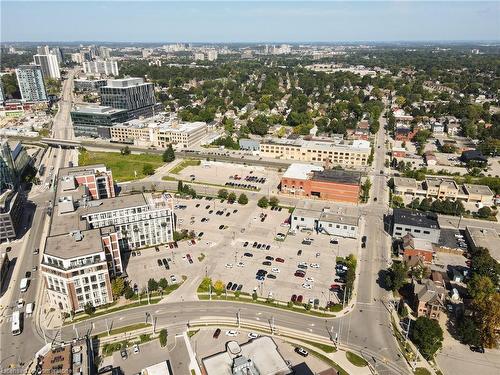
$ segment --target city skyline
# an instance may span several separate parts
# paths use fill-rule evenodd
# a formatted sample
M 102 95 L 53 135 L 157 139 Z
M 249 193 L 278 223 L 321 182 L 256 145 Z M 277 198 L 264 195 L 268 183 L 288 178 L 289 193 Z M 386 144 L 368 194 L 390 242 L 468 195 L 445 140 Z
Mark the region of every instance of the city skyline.
M 241 43 L 285 42 L 294 43 L 320 42 L 388 42 L 405 41 L 409 42 L 484 41 L 500 41 L 500 32 L 498 25 L 499 3 L 478 1 L 449 3 L 445 2 L 434 3 L 417 1 L 390 2 L 386 1 L 344 2 L 297 2 L 293 1 L 259 2 L 252 1 L 238 2 L 131 2 L 125 1 L 85 2 L 2 1 L 2 42 L 47 42 L 94 41 L 152 43 L 158 42 Z M 131 30 L 128 22 L 122 21 L 131 17 L 137 26 Z M 75 14 L 79 17 L 60 17 L 61 14 Z M 23 19 L 23 29 L 19 28 L 19 19 Z M 52 28 L 43 27 L 48 24 L 60 25 Z

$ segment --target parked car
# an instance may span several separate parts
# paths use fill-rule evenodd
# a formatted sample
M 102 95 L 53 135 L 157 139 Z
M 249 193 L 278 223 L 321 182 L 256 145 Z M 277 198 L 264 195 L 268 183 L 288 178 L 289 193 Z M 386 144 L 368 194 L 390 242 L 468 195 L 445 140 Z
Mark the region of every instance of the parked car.
M 121 357 L 124 361 L 125 360 L 129 357 L 128 356 L 126 349 L 122 349 L 120 352 Z
M 138 344 L 134 344 L 133 347 L 133 353 L 135 354 L 139 354 L 140 350 Z
M 259 337 L 259 335 L 257 333 L 251 332 L 249 333 L 248 334 L 248 338 L 250 339 L 254 339 Z
M 228 330 L 227 332 L 226 330 L 226 335 L 232 337 L 234 337 L 238 335 L 238 332 L 234 330 Z
M 231 289 L 233 285 L 233 283 L 232 282 L 228 282 L 227 286 L 226 284 L 226 289 L 228 290 L 232 290 Z
M 284 259 L 283 258 L 279 258 L 279 257 L 275 259 L 275 261 L 280 263 L 284 263 Z
M 485 353 L 485 351 L 483 347 L 479 346 L 470 346 L 470 350 L 478 353 Z
M 271 261 L 275 260 L 274 259 L 274 257 L 270 256 L 266 256 L 265 259 Z
M 297 303 L 302 303 L 303 299 L 303 296 L 302 295 L 298 295 L 297 298 Z
M 271 266 L 272 262 L 271 264 L 271 261 L 265 261 L 261 263 L 266 266 Z
M 291 297 L 291 302 L 295 303 L 297 300 L 297 295 L 295 294 L 294 293 Z
M 245 255 L 243 256 L 248 257 L 253 257 L 253 254 L 248 252 L 247 252 L 243 254 Z
M 273 274 L 267 274 L 267 278 L 270 279 L 276 279 L 276 276 Z
M 221 332 L 221 330 L 222 329 L 218 328 L 214 331 L 213 336 L 213 338 L 216 339 L 218 338 Z
M 297 255 L 298 256 L 302 255 L 302 250 L 298 250 Z
M 303 348 L 301 347 L 296 347 L 294 350 L 296 353 L 304 357 L 307 357 L 309 353 Z

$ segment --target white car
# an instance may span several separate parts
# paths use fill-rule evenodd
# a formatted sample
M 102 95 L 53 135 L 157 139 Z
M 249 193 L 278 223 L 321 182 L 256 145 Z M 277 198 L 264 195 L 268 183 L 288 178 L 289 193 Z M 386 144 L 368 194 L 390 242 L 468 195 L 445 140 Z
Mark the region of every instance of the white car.
M 301 266 L 306 266 L 309 264 L 306 262 L 299 262 L 298 265 Z
M 306 279 L 305 277 L 305 282 L 311 284 L 309 283 L 314 283 L 314 278 L 312 277 L 307 277 Z
M 237 265 L 237 267 L 243 267 L 246 265 L 242 262 L 238 262 Z
M 320 265 L 316 263 L 311 263 L 310 266 L 311 268 L 318 269 L 320 268 Z
M 232 337 L 234 337 L 238 335 L 238 332 L 234 330 L 228 330 L 230 331 L 226 331 L 226 335 Z
M 279 268 L 275 267 L 274 267 L 270 270 L 274 273 L 280 273 L 280 272 Z
M 23 299 L 19 299 L 17 302 L 17 308 L 20 309 L 24 306 L 24 302 L 25 303 Z
M 172 283 L 176 283 L 177 281 L 177 280 L 175 276 L 176 275 L 172 275 L 171 274 L 170 279 Z
M 259 335 L 257 333 L 251 332 L 249 333 L 248 334 L 248 338 L 250 339 L 254 339 L 259 337 Z
M 230 263 L 226 263 L 225 266 L 225 268 L 233 268 L 233 265 Z
M 133 352 L 134 354 L 138 354 L 140 351 L 138 344 L 134 344 L 133 347 Z
M 312 289 L 312 285 L 308 283 L 303 283 L 302 286 L 304 289 Z

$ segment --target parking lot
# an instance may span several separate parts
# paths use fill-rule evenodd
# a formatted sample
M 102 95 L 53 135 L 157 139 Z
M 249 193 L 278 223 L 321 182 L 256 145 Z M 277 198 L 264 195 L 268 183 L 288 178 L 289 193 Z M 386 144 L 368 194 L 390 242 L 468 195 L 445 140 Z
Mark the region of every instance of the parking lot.
M 293 295 L 302 296 L 303 302 L 318 300 L 320 306 L 325 306 L 328 301 L 340 302 L 335 293 L 330 290 L 330 286 L 335 283 L 335 265 L 337 256 L 344 257 L 352 253 L 357 254 L 358 241 L 354 239 L 338 238 L 332 244 L 329 236 L 308 232 L 298 232 L 294 235 L 287 235 L 289 214 L 288 209 L 275 210 L 258 208 L 254 201 L 247 205 L 231 204 L 215 199 L 176 200 L 176 205 L 183 207 L 176 210 L 178 223 L 177 230 L 194 230 L 197 237 L 194 244 L 189 245 L 189 241 L 179 241 L 176 249 L 163 245 L 158 247 L 158 251 L 154 248 L 142 250 L 140 255 L 130 256 L 128 263 L 127 272 L 132 283 L 137 283 L 140 289 L 145 287 L 149 278 L 159 279 L 163 277 L 168 279 L 172 275 L 179 281 L 184 275 L 189 280 L 200 280 L 207 274 L 213 281 L 222 280 L 226 285 L 230 283 L 230 290 L 251 294 L 255 291 L 260 297 L 271 297 L 276 300 L 289 301 Z M 304 276 L 294 276 L 298 269 L 304 270 Z M 260 269 L 264 276 L 257 280 L 257 273 Z M 168 262 L 169 270 L 165 269 L 163 258 Z M 303 243 L 305 238 L 310 238 L 310 244 Z M 285 240 L 278 240 L 279 236 Z
M 270 171 L 263 167 L 259 166 L 241 165 L 221 162 L 205 161 L 201 161 L 200 166 L 189 166 L 178 173 L 175 177 L 184 180 L 190 181 L 192 180 L 198 183 L 202 183 L 215 184 L 223 186 L 244 188 L 245 184 L 247 189 L 255 191 L 272 192 L 276 190 L 280 180 L 280 175 L 274 170 Z

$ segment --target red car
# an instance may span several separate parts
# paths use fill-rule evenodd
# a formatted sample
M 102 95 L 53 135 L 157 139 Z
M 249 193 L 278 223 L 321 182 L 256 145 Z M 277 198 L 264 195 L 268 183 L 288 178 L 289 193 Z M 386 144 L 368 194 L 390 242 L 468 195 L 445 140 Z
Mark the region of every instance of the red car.
M 303 300 L 303 296 L 302 295 L 298 295 L 297 299 L 297 303 L 302 303 Z
M 336 284 L 332 284 L 330 287 L 331 290 L 340 290 L 340 285 Z
M 293 294 L 291 297 L 291 302 L 295 303 L 297 299 L 297 295 Z
M 284 263 L 284 259 L 282 258 L 276 258 L 275 261 L 277 262 Z
M 296 271 L 294 275 L 294 276 L 299 277 L 303 277 L 301 278 L 305 277 L 305 273 L 304 272 Z

